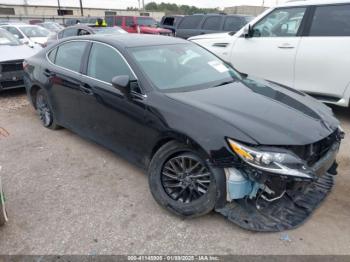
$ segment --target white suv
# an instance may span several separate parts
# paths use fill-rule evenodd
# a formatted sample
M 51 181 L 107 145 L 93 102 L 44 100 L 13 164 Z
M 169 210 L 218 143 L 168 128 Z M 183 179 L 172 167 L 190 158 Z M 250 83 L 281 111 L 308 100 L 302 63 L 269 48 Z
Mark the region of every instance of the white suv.
M 349 106 L 350 94 L 350 1 L 336 0 L 308 0 L 304 1 L 294 1 L 269 9 L 235 34 L 228 33 L 203 35 L 189 39 L 208 49 L 234 66 L 240 72 L 256 76 L 291 87 L 305 92 L 324 102 L 336 104 L 340 106 Z

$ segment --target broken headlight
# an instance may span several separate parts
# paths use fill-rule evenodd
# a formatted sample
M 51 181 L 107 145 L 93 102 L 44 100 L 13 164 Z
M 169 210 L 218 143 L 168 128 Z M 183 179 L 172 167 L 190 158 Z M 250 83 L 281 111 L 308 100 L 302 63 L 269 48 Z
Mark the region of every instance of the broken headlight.
M 304 161 L 291 152 L 275 152 L 263 149 L 252 148 L 237 142 L 231 139 L 228 139 L 228 142 L 231 148 L 243 161 L 252 166 L 258 169 L 268 172 L 282 175 L 302 178 L 311 179 L 313 178 L 313 172 L 307 166 Z

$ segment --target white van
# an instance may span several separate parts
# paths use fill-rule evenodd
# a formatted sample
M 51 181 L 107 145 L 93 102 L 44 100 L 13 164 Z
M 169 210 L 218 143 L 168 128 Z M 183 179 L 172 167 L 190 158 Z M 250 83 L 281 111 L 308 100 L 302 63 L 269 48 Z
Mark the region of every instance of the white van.
M 189 39 L 208 49 L 226 61 L 230 63 L 239 71 L 243 73 L 256 76 L 300 90 L 324 102 L 346 107 L 349 106 L 350 94 L 350 0 L 306 0 L 302 1 L 294 1 L 269 9 L 235 34 L 226 33 L 206 35 L 200 35 Z

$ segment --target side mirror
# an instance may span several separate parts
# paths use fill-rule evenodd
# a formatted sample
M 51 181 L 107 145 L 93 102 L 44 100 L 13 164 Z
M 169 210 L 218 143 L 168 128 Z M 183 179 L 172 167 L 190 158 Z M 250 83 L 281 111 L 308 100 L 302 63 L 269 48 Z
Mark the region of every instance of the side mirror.
M 113 87 L 114 87 L 121 91 L 125 96 L 129 96 L 130 92 L 130 77 L 127 75 L 119 75 L 121 76 L 117 76 L 113 77 L 112 82 Z
M 253 36 L 253 30 L 250 24 L 246 25 L 243 29 L 243 35 L 245 38 L 249 38 Z

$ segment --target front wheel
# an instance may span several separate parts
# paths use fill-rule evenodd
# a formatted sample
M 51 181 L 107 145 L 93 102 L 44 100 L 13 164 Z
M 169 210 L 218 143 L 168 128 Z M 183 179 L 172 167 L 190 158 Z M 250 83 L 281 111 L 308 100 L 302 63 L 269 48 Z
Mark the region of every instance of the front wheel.
M 5 199 L 3 191 L 1 181 L 1 177 L 0 179 L 0 226 L 4 225 L 8 220 L 7 214 L 5 206 Z
M 160 148 L 155 154 L 150 164 L 149 171 L 149 183 L 152 195 L 159 204 L 177 215 L 188 217 L 194 217 L 203 215 L 213 210 L 216 202 L 217 190 L 216 182 L 213 174 L 210 168 L 206 163 L 203 156 L 197 151 L 188 146 L 175 141 L 171 141 Z

